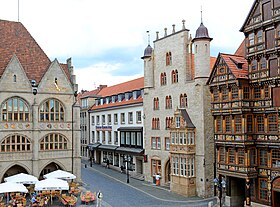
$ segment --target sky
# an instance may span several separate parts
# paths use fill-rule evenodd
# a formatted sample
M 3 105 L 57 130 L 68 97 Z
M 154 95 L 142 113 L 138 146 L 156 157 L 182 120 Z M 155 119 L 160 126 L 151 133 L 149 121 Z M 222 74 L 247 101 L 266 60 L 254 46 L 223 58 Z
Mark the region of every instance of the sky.
M 185 27 L 190 30 L 190 34 L 195 38 L 195 33 L 201 22 L 201 16 L 204 24 L 208 29 L 209 35 L 212 39 L 211 44 L 211 56 L 217 57 L 219 52 L 233 54 L 244 38 L 244 34 L 239 31 L 243 24 L 255 0 L 174 0 L 170 1 L 164 0 L 93 0 L 0 0 L 0 19 L 12 21 L 19 21 L 24 25 L 51 60 L 57 59 L 62 63 L 66 63 L 67 58 L 71 57 L 75 75 L 80 90 L 93 90 L 100 85 L 106 85 L 110 86 L 143 76 L 143 62 L 141 58 L 148 43 L 148 36 L 147 31 L 149 31 L 152 48 L 157 30 L 160 38 L 164 36 L 164 27 L 169 35 L 172 31 L 172 27 L 174 23 L 176 32 L 182 28 L 182 20 L 186 20 Z

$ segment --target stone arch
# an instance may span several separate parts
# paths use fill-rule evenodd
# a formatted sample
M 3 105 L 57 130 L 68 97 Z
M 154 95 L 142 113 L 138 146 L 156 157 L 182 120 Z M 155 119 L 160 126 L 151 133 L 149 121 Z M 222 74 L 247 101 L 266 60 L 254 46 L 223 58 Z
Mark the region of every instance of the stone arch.
M 57 161 L 51 160 L 44 164 L 44 167 L 41 168 L 39 176 L 39 179 L 43 179 L 43 175 L 44 175 L 53 171 L 58 170 L 62 170 L 67 171 L 66 168 L 66 166 L 60 162 L 56 160 Z
M 31 174 L 31 170 L 25 165 L 21 163 L 19 163 L 13 164 L 15 163 L 8 165 L 4 171 L 3 169 L 3 174 L 1 176 L 1 182 L 4 182 L 4 178 L 20 173 L 22 173 Z
M 165 171 L 164 174 L 165 180 L 164 178 L 165 182 L 165 183 L 169 183 L 170 181 L 171 167 L 170 163 L 170 159 L 169 157 L 165 163 L 165 169 L 164 167 Z
M 272 182 L 272 205 L 273 207 L 277 207 L 279 205 L 280 201 L 280 176 L 279 176 L 275 178 L 274 178 Z

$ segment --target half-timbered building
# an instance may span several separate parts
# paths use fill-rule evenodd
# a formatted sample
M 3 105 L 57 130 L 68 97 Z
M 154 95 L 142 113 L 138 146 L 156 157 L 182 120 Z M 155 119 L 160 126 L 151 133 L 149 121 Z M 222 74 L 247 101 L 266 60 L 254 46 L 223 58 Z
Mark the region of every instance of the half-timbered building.
M 238 51 L 241 56 L 224 54 L 219 54 L 215 65 L 208 82 L 212 96 L 212 114 L 214 118 L 214 131 L 216 155 L 216 162 L 217 176 L 223 177 L 227 182 L 225 203 L 229 206 L 241 206 L 245 200 L 245 206 L 278 206 L 280 202 L 280 148 L 280 89 L 279 85 L 280 79 L 280 52 L 280 0 L 255 0 L 253 5 L 240 31 L 244 33 L 245 39 Z

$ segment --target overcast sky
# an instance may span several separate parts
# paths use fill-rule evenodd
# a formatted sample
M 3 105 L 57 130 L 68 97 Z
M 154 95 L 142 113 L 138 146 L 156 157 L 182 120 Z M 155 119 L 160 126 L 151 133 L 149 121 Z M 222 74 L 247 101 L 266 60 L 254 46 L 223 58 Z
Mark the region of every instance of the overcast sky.
M 234 53 L 244 38 L 244 34 L 239 31 L 249 12 L 254 0 L 174 0 L 170 1 L 164 0 L 82 0 L 0 0 L 0 19 L 15 21 L 20 21 L 24 25 L 52 61 L 56 57 L 60 62 L 65 63 L 67 58 L 72 57 L 72 61 L 79 86 L 79 90 L 83 89 L 92 90 L 101 84 L 112 85 L 143 76 L 143 63 L 141 59 L 148 42 L 146 31 L 150 31 L 151 44 L 155 39 L 156 30 L 160 32 L 158 36 L 163 37 L 165 26 L 169 35 L 172 30 L 172 25 L 176 24 L 176 32 L 182 28 L 182 19 L 186 20 L 186 26 L 194 38 L 195 32 L 201 22 L 201 7 L 204 26 L 208 28 L 209 36 L 213 38 L 211 45 L 211 55 L 216 57 L 219 52 L 228 53 Z M 18 1 L 20 9 L 18 13 Z

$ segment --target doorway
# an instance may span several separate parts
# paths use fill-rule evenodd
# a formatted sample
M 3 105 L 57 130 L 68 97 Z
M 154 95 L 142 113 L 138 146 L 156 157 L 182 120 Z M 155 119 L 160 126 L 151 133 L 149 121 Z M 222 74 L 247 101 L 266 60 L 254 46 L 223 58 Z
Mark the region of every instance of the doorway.
M 272 206 L 275 207 L 280 207 L 280 177 L 276 178 L 273 180 L 272 187 Z

